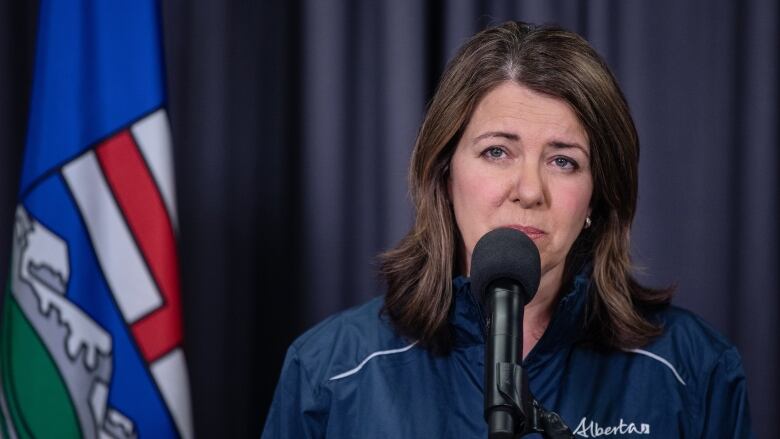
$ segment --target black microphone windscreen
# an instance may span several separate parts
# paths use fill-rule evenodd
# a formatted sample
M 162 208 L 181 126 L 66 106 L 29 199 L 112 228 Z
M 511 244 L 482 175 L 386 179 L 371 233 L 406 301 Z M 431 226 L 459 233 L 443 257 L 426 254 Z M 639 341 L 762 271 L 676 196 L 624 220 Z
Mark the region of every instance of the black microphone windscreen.
M 530 238 L 519 230 L 508 228 L 498 228 L 487 233 L 477 242 L 472 253 L 470 274 L 472 291 L 483 303 L 486 290 L 491 283 L 500 279 L 508 279 L 516 282 L 522 287 L 524 294 L 524 304 L 530 301 L 538 289 L 541 273 L 541 265 L 539 252 L 536 246 Z

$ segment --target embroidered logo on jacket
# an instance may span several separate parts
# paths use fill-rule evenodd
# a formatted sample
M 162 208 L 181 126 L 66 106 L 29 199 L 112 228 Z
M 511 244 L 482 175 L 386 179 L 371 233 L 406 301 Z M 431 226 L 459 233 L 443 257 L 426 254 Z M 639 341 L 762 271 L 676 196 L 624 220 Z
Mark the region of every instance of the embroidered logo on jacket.
M 637 424 L 632 422 L 627 424 L 621 417 L 617 425 L 606 426 L 602 426 L 598 423 L 583 417 L 577 426 L 573 433 L 579 437 L 592 438 L 607 436 L 632 434 L 641 435 L 650 435 L 650 425 L 646 423 Z

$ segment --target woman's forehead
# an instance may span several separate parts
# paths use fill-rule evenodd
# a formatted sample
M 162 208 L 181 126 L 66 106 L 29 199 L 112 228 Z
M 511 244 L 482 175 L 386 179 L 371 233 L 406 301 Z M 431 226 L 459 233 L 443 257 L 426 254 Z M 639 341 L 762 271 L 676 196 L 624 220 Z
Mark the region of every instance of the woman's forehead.
M 511 141 L 521 140 L 525 136 L 543 136 L 548 139 L 554 139 L 556 143 L 578 145 L 588 152 L 588 133 L 570 104 L 562 99 L 534 91 L 523 85 L 507 80 L 486 93 L 477 103 L 466 125 L 463 141 L 476 142 L 488 137 L 503 137 Z

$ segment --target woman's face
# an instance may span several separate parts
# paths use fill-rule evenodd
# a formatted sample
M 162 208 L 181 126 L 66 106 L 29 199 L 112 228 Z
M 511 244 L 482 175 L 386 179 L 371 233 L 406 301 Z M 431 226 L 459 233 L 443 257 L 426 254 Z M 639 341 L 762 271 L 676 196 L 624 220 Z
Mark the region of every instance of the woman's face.
M 449 191 L 466 258 L 466 271 L 470 268 L 472 251 L 477 241 L 488 231 L 501 227 L 511 227 L 523 231 L 534 241 L 540 252 L 542 267 L 542 281 L 561 278 L 566 257 L 573 243 L 583 228 L 588 215 L 593 186 L 590 164 L 590 148 L 586 131 L 568 104 L 559 99 L 535 92 L 508 80 L 487 93 L 477 105 L 452 157 L 450 169 Z

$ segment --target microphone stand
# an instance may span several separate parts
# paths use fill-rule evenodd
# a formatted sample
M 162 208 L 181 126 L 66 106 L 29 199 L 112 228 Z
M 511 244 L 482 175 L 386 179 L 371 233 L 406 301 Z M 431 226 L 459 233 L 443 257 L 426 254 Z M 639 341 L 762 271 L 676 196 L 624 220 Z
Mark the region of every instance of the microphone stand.
M 527 376 L 520 366 L 514 363 L 496 363 L 497 390 L 504 400 L 502 404 L 486 408 L 486 416 L 489 427 L 489 439 L 512 439 L 534 433 L 540 433 L 544 438 L 555 439 L 574 439 L 573 433 L 557 413 L 546 410 L 530 393 L 527 382 Z
M 573 438 L 573 434 L 560 416 L 543 408 L 539 402 L 531 395 L 526 374 L 521 365 L 522 321 L 525 304 L 520 286 L 512 280 L 500 279 L 490 284 L 488 296 L 488 307 L 491 311 L 487 320 L 488 338 L 486 348 L 486 359 L 485 418 L 488 424 L 488 439 L 513 439 L 532 433 L 540 433 L 543 437 L 553 439 Z M 491 381 L 490 377 L 491 367 L 496 367 Z

